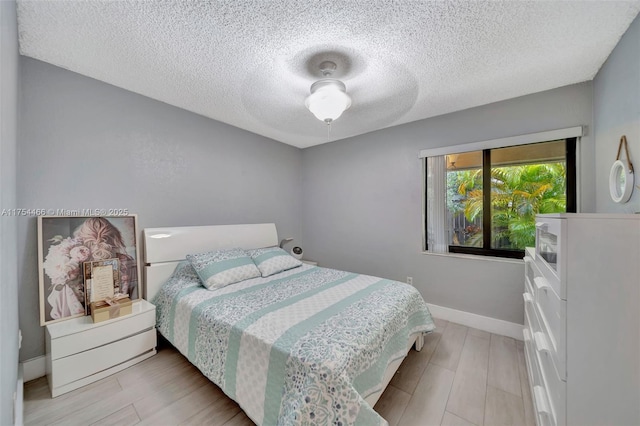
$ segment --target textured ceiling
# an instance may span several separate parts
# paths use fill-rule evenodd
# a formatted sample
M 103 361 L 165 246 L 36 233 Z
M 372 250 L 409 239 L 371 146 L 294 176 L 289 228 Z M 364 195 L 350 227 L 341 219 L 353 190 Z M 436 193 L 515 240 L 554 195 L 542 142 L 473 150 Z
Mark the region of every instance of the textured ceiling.
M 331 140 L 336 140 L 416 120 L 592 79 L 640 9 L 640 1 L 355 1 L 234 0 L 218 1 L 70 1 L 18 0 L 18 12 L 20 51 L 26 55 L 297 147 L 306 147 L 327 142 L 327 128 L 303 106 L 311 84 L 321 77 L 316 65 L 328 58 L 339 64 L 336 76 L 345 82 L 354 104 L 332 125 Z

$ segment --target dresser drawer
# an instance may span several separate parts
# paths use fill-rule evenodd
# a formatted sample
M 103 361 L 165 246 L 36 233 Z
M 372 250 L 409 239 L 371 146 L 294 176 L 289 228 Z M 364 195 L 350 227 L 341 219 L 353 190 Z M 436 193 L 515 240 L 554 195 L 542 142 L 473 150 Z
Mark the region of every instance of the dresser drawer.
M 530 257 L 526 256 L 524 259 L 525 267 L 525 291 L 535 296 L 534 279 L 537 277 L 542 275 L 541 273 L 535 264 L 534 260 Z
M 562 380 L 558 375 L 552 358 L 546 347 L 548 343 L 544 342 L 546 335 L 541 332 L 536 332 L 532 339 L 535 349 L 535 357 L 539 370 L 542 381 L 542 385 L 544 389 L 553 419 L 553 423 L 558 424 L 565 424 L 566 400 L 566 382 Z
M 536 301 L 534 306 L 540 325 L 540 331 L 544 332 L 548 341 L 550 355 L 552 358 L 556 369 L 561 379 L 566 380 L 566 301 L 560 299 L 550 287 L 536 292 Z
M 528 292 L 523 294 L 525 313 L 525 326 L 529 328 L 532 339 L 537 335 L 538 349 L 547 351 L 553 362 L 555 370 L 562 379 L 566 379 L 566 343 L 563 338 L 557 345 L 561 350 L 558 350 L 551 338 L 548 332 L 548 327 L 545 325 L 543 315 L 539 305 Z M 564 325 L 561 326 L 564 331 Z
M 548 288 L 552 288 L 557 295 L 561 295 L 561 284 L 559 279 L 546 263 L 539 259 L 535 259 L 527 256 L 525 259 L 525 276 L 536 293 L 539 289 Z
M 524 341 L 524 346 L 525 362 L 527 367 L 533 406 L 535 414 L 537 426 L 556 426 L 556 423 L 551 406 L 544 381 L 542 376 L 533 338 L 528 328 L 523 329 Z
M 542 379 L 536 357 L 535 356 L 535 349 L 532 335 L 529 329 L 526 326 L 523 330 L 524 340 L 524 346 L 525 362 L 528 370 L 529 376 L 529 382 L 532 392 L 534 386 L 539 386 L 543 385 Z
M 541 329 L 537 315 L 535 312 L 535 304 L 534 297 L 528 293 L 523 293 L 524 304 L 525 320 L 525 324 L 529 329 L 530 334 L 533 336 L 535 332 L 541 331 Z
M 534 386 L 533 388 L 532 397 L 537 426 L 554 426 L 559 425 L 557 424 L 550 407 L 547 393 L 544 386 Z
M 543 275 L 561 299 L 566 300 L 566 273 L 565 268 L 567 244 L 567 223 L 562 217 L 552 217 L 549 215 L 538 215 L 536 218 L 536 235 L 535 262 Z
M 525 292 L 531 294 L 533 298 L 535 294 L 533 287 L 533 285 L 532 281 L 529 280 L 528 277 L 525 277 Z
M 532 282 L 534 285 L 534 290 L 537 292 L 539 288 L 550 288 L 563 299 L 565 293 L 562 288 L 562 284 L 555 271 L 546 263 L 537 257 L 532 263 L 531 269 L 535 277 Z

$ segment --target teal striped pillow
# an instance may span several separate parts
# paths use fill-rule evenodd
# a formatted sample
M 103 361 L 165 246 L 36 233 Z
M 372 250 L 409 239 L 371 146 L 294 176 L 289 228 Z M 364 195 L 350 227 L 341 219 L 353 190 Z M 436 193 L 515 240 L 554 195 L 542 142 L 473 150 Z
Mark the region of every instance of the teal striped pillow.
M 187 259 L 196 271 L 204 286 L 208 289 L 212 290 L 217 289 L 251 278 L 260 277 L 260 272 L 251 258 L 241 248 L 233 248 L 235 249 L 218 250 L 197 254 L 193 254 L 187 255 Z
M 265 248 L 250 250 L 247 251 L 263 277 L 265 277 L 290 269 L 301 266 L 302 262 L 294 258 L 284 250 L 278 247 L 268 247 L 270 248 Z

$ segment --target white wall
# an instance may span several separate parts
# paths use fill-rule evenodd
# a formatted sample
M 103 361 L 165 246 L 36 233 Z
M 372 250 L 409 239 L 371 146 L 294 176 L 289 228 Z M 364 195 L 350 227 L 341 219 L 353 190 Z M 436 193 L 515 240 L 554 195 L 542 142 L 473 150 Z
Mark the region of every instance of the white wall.
M 18 117 L 18 52 L 16 6 L 15 1 L 0 1 L 0 189 L 0 210 L 16 208 L 16 156 Z M 16 388 L 18 365 L 18 288 L 16 263 L 17 253 L 16 221 L 14 217 L 0 216 L 0 425 L 13 424 L 13 394 Z
M 293 237 L 300 242 L 301 230 L 300 194 L 301 150 L 194 114 L 33 59 L 21 57 L 21 116 L 17 189 L 18 205 L 25 208 L 126 208 L 138 214 L 139 228 L 164 226 L 275 222 L 280 235 Z M 25 360 L 44 354 L 44 330 L 39 324 L 36 218 L 19 219 L 18 237 L 19 245 L 20 321 L 25 339 L 20 359 Z
M 417 152 L 424 149 L 511 136 L 582 125 L 590 127 L 592 116 L 592 84 L 587 82 L 410 123 L 337 142 L 304 149 L 302 157 L 303 195 L 302 218 L 305 257 L 319 261 L 321 265 L 400 280 L 412 275 L 414 283 L 429 303 L 517 323 L 523 323 L 523 266 L 521 261 L 490 260 L 482 258 L 462 258 L 422 254 L 422 211 L 423 189 L 422 165 Z M 588 134 L 582 140 L 582 211 L 593 211 L 595 203 L 593 138 Z
M 596 151 L 596 185 L 597 201 L 596 208 L 598 212 L 623 213 L 633 213 L 640 212 L 640 189 L 636 187 L 629 202 L 625 204 L 614 203 L 610 198 L 608 185 L 610 169 L 615 160 L 621 135 L 626 135 L 629 147 L 629 153 L 635 169 L 635 184 L 640 186 L 640 17 L 637 17 L 622 38 L 594 79 L 594 120 Z

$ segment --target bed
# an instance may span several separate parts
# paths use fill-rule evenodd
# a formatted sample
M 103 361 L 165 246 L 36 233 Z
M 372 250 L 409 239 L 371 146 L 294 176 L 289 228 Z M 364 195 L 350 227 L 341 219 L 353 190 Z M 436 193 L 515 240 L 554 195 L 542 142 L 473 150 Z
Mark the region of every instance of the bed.
M 254 224 L 196 227 L 150 228 L 144 229 L 146 298 L 156 305 L 158 331 L 206 376 L 237 402 L 256 424 L 274 425 L 333 424 L 387 424 L 372 408 L 412 346 L 421 349 L 424 334 L 436 329 L 424 300 L 413 287 L 395 281 L 304 264 L 269 276 L 252 278 L 212 291 L 204 287 L 190 262 L 184 260 L 187 254 L 238 247 L 246 250 L 279 245 L 275 224 Z

